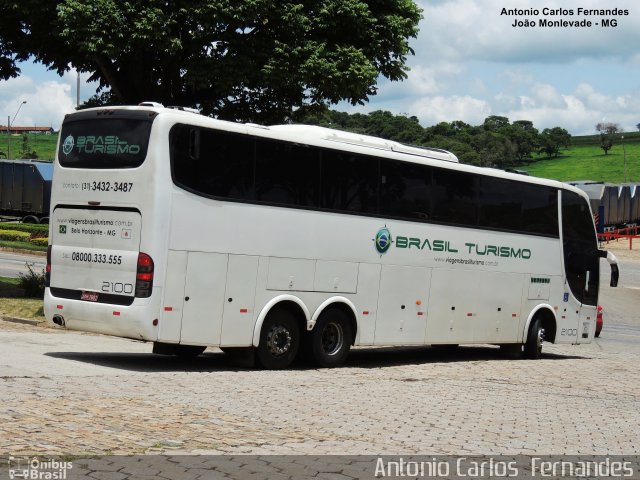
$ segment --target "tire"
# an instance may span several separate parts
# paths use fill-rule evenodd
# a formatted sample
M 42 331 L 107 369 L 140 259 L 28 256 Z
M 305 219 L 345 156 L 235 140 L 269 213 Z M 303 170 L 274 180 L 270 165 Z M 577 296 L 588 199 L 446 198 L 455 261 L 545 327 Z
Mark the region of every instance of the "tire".
M 196 346 L 177 344 L 179 345 L 175 345 L 175 349 L 174 354 L 179 357 L 184 358 L 194 358 L 198 356 L 204 352 L 207 347 L 205 346 Z
M 500 352 L 505 358 L 512 359 L 521 359 L 523 355 L 523 345 L 518 343 L 514 344 L 500 344 Z
M 528 333 L 527 340 L 524 346 L 523 357 L 529 359 L 537 359 L 541 358 L 542 352 L 542 343 L 544 342 L 545 330 L 542 324 L 542 318 L 538 317 L 533 320 Z
M 320 367 L 336 367 L 344 362 L 349 353 L 352 341 L 352 331 L 351 324 L 347 315 L 341 310 L 334 308 L 329 308 L 322 312 L 314 328 L 309 334 L 309 343 L 308 347 L 312 363 Z
M 258 362 L 263 368 L 271 370 L 284 369 L 288 367 L 296 357 L 300 343 L 300 329 L 293 314 L 287 310 L 281 309 L 269 313 L 261 329 L 259 344 L 256 351 L 256 355 Z

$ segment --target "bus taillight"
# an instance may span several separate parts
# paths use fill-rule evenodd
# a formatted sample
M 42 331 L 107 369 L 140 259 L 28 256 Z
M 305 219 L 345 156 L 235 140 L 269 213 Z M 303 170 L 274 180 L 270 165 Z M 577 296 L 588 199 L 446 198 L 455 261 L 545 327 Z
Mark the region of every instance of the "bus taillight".
M 136 289 L 135 296 L 139 298 L 147 298 L 151 296 L 153 284 L 154 270 L 154 263 L 152 259 L 148 254 L 140 252 L 138 256 L 136 278 Z
M 45 279 L 45 287 L 49 287 L 50 286 L 51 266 L 51 259 L 52 245 L 48 245 L 46 260 Z

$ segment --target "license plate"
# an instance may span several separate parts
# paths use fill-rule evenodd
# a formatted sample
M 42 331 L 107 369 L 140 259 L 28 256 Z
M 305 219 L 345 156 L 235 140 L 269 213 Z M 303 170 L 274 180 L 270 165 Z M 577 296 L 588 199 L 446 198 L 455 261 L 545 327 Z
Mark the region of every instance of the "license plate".
M 94 292 L 82 292 L 81 295 L 81 300 L 95 302 L 98 300 L 98 293 Z

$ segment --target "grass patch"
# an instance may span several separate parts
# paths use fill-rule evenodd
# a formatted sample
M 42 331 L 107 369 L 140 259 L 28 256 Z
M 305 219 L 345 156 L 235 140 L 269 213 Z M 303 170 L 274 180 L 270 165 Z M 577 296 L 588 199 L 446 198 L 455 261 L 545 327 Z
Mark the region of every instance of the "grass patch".
M 29 242 L 7 241 L 0 241 L 0 247 L 16 249 L 28 250 L 32 251 L 45 252 L 47 251 L 47 246 L 39 245 L 34 244 Z
M 574 145 L 567 150 L 563 150 L 558 158 L 550 159 L 543 157 L 527 166 L 519 167 L 534 176 L 564 181 L 585 180 L 601 181 L 613 183 L 623 183 L 625 179 L 624 159 L 625 155 L 621 143 L 616 143 L 606 156 L 598 144 L 584 144 Z M 626 152 L 627 182 L 640 182 L 640 142 L 629 142 L 624 145 Z
M 37 153 L 38 160 L 53 161 L 55 157 L 56 147 L 57 146 L 58 134 L 52 134 L 48 135 L 44 134 L 26 134 L 28 141 L 29 148 Z M 11 143 L 11 159 L 21 159 L 21 152 L 23 144 L 23 135 L 21 134 L 11 135 L 10 141 Z M 7 140 L 5 135 L 4 140 L 4 144 L 0 150 L 1 151 L 6 152 Z
M 19 286 L 20 279 L 16 278 L 0 277 L 0 316 L 6 316 L 44 321 L 43 299 L 24 298 L 24 291 Z

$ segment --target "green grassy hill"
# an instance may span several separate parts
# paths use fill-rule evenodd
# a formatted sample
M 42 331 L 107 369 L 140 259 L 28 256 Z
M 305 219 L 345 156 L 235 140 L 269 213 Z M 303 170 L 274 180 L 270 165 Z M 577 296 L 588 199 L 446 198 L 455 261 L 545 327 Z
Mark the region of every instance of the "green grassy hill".
M 49 135 L 43 134 L 27 134 L 28 145 L 31 150 L 35 151 L 38 156 L 37 160 L 44 160 L 53 161 L 57 144 L 58 134 L 53 134 Z M 10 141 L 11 159 L 16 159 L 23 158 L 21 154 L 23 146 L 23 135 L 10 135 Z M 6 159 L 7 145 L 8 139 L 6 134 L 0 136 L 0 159 Z
M 529 165 L 520 168 L 535 176 L 565 181 L 578 180 L 588 180 L 621 183 L 625 181 L 625 173 L 624 162 L 626 150 L 626 181 L 640 183 L 640 132 L 624 133 L 624 148 L 619 138 L 606 156 L 599 146 L 599 136 L 572 137 L 572 147 L 566 150 L 562 150 L 558 158 L 548 159 L 541 157 Z

